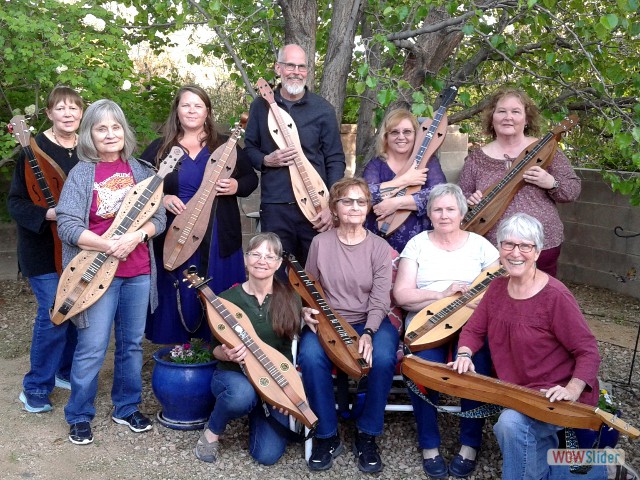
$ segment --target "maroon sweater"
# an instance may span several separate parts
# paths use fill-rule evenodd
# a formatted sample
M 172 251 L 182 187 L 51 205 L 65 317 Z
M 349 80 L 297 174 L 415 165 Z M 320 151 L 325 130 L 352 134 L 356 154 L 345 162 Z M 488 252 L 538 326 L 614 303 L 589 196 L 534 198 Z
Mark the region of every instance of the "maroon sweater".
M 591 405 L 597 405 L 599 394 L 597 376 L 600 360 L 597 343 L 586 322 L 575 299 L 566 287 L 557 279 L 550 277 L 547 285 L 533 297 L 522 300 L 511 299 L 507 290 L 508 278 L 501 277 L 492 281 L 484 297 L 463 329 L 459 339 L 459 345 L 469 347 L 474 353 L 480 349 L 487 336 L 498 379 L 537 390 L 558 385 L 565 386 L 573 376 L 587 383 L 579 401 Z

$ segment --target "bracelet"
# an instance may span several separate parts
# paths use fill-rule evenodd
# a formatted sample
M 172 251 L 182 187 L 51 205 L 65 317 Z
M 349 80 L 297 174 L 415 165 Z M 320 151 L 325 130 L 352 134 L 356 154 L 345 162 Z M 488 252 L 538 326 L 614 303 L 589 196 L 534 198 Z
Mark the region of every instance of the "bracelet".
M 366 334 L 367 334 L 372 338 L 374 337 L 374 333 L 376 333 L 370 328 L 365 328 L 363 331 L 363 335 Z
M 466 352 L 458 352 L 457 354 L 457 358 L 467 358 L 471 359 L 472 355 L 470 353 Z

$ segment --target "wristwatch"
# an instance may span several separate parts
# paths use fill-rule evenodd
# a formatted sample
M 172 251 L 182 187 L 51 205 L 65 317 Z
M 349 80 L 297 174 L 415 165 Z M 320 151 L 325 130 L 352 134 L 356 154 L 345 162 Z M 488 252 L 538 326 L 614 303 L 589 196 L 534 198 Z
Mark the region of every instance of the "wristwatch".
M 552 188 L 551 187 L 550 191 L 554 191 L 558 189 L 560 186 L 559 180 L 555 179 Z
M 145 231 L 141 230 L 139 232 L 141 236 L 141 239 L 142 243 L 146 243 L 149 239 L 149 236 Z

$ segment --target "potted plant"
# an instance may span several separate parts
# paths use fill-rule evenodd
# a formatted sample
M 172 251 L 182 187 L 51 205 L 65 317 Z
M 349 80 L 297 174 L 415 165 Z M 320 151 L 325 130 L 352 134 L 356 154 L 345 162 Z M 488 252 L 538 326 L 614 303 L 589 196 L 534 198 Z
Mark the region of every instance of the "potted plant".
M 181 430 L 191 430 L 203 428 L 209 417 L 214 405 L 215 399 L 211 391 L 211 381 L 216 362 L 213 357 L 211 348 L 200 340 L 192 340 L 192 342 L 172 347 L 165 347 L 155 352 L 153 356 L 155 363 L 152 375 L 152 389 L 162 408 L 157 415 L 158 421 L 166 427 Z

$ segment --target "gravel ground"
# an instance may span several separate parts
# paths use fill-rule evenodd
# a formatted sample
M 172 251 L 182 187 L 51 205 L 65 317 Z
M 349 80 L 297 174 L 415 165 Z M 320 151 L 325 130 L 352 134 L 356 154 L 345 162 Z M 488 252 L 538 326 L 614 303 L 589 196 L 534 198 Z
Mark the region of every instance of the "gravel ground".
M 68 391 L 56 389 L 51 396 L 54 407 L 53 413 L 30 414 L 23 411 L 17 398 L 21 388 L 21 380 L 29 365 L 28 354 L 35 302 L 24 281 L 2 281 L 0 286 L 0 402 L 5 407 L 0 410 L 0 464 L 3 478 L 30 479 L 65 479 L 73 477 L 85 479 L 127 478 L 164 479 L 217 478 L 252 480 L 267 477 L 273 480 L 308 478 L 351 479 L 368 477 L 359 472 L 352 453 L 345 452 L 330 471 L 311 474 L 304 463 L 302 445 L 292 444 L 282 459 L 273 467 L 260 466 L 250 458 L 247 451 L 248 431 L 246 421 L 239 420 L 231 424 L 222 440 L 221 458 L 214 466 L 195 459 L 192 452 L 200 431 L 185 432 L 170 430 L 156 423 L 149 433 L 135 434 L 124 427 L 113 423 L 110 418 L 111 408 L 109 395 L 113 358 L 111 348 L 100 377 L 99 393 L 96 403 L 97 413 L 93 426 L 95 440 L 93 444 L 81 447 L 73 445 L 67 440 L 68 427 L 64 420 L 63 408 L 68 398 Z M 410 413 L 388 413 L 385 417 L 385 433 L 379 440 L 385 469 L 375 477 L 383 479 L 425 478 L 416 444 L 415 421 Z M 601 378 L 613 384 L 613 391 L 626 420 L 636 427 L 640 426 L 638 359 L 631 385 L 627 385 L 633 350 L 609 343 L 599 342 L 602 357 Z M 604 290 L 582 285 L 570 285 L 587 317 L 603 322 L 608 330 L 637 325 L 640 315 L 640 301 Z M 488 424 L 477 471 L 470 479 L 500 479 L 501 455 Z M 144 389 L 141 411 L 153 417 L 160 409 L 149 386 L 153 365 L 152 354 L 158 347 L 145 342 Z M 457 419 L 449 414 L 439 417 L 443 438 L 442 453 L 447 460 L 457 453 Z M 625 450 L 628 463 L 640 470 L 640 443 L 621 436 L 619 447 Z M 353 434 L 353 425 L 344 422 L 341 426 L 342 440 L 350 446 Z M 403 395 L 398 401 L 407 401 Z

